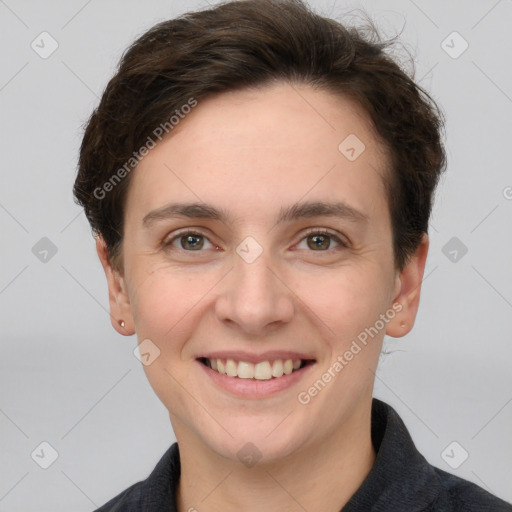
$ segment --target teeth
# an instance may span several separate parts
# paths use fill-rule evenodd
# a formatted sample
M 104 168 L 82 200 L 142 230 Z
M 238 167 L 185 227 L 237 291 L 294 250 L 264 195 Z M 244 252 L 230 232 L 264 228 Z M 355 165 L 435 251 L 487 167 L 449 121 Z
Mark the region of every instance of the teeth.
M 237 376 L 237 365 L 234 360 L 230 359 L 229 358 L 226 362 L 225 368 L 225 372 L 228 376 L 233 377 Z
M 257 363 L 254 368 L 254 378 L 258 380 L 268 380 L 272 378 L 272 369 L 270 364 L 267 360 L 263 362 Z
M 290 359 L 282 360 L 279 359 L 272 362 L 268 361 L 264 361 L 254 364 L 249 362 L 241 361 L 237 362 L 231 358 L 224 361 L 220 359 L 208 359 L 209 364 L 212 369 L 222 374 L 232 377 L 236 377 L 244 379 L 268 380 L 290 374 L 294 371 L 299 369 L 301 365 L 301 359 L 294 360 Z
M 293 361 L 290 359 L 289 359 L 285 361 L 283 365 L 283 373 L 287 375 L 292 373 L 293 369 Z
M 283 364 L 282 360 L 275 360 L 272 369 L 272 376 L 275 377 L 281 377 L 283 374 Z M 300 365 L 300 361 L 299 359 L 299 363 Z
M 237 372 L 238 377 L 241 378 L 246 379 L 250 379 L 254 378 L 254 372 L 255 374 L 254 365 L 251 363 L 243 362 L 239 362 Z

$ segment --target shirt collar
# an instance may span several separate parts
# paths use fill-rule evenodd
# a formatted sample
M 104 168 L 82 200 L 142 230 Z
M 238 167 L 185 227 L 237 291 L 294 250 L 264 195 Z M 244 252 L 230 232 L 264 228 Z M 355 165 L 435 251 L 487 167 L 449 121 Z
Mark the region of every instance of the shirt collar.
M 434 469 L 417 450 L 403 422 L 393 408 L 381 401 L 374 398 L 372 402 L 371 427 L 372 443 L 376 453 L 376 459 L 370 472 L 359 488 L 346 505 L 342 508 L 341 512 L 359 512 L 363 511 L 382 512 L 418 512 L 424 510 L 435 500 L 439 493 L 439 481 Z M 164 455 L 145 482 L 140 494 L 141 510 L 148 512 L 166 510 L 177 512 L 175 491 L 177 487 L 181 471 L 178 444 L 174 443 Z
M 393 408 L 380 400 L 374 398 L 372 404 L 371 436 L 376 455 L 374 464 L 370 472 L 357 491 L 343 508 L 342 512 L 358 512 L 362 510 L 376 512 L 393 510 L 395 512 L 412 512 L 425 510 L 435 500 L 439 493 L 439 481 L 435 470 L 417 450 L 402 420 Z

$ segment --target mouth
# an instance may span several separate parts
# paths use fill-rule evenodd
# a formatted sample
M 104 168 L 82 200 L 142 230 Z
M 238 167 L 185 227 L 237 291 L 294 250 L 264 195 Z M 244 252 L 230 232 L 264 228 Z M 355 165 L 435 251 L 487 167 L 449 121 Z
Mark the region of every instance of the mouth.
M 222 375 L 236 379 L 267 381 L 270 380 L 275 380 L 299 371 L 305 367 L 315 363 L 314 359 L 281 359 L 265 360 L 254 363 L 241 360 L 200 357 L 198 361 L 212 370 Z

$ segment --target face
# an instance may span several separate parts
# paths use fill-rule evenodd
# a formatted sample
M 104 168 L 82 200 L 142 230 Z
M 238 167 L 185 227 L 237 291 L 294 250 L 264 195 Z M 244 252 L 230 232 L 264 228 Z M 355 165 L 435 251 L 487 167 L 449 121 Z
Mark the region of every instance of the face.
M 121 274 L 111 270 L 101 240 L 97 246 L 109 280 L 112 316 L 125 322 L 122 334 L 136 333 L 148 363 L 144 368 L 150 383 L 169 412 L 178 441 L 186 441 L 200 450 L 234 460 L 256 447 L 265 461 L 273 461 L 316 447 L 338 435 L 351 436 L 369 412 L 375 371 L 384 334 L 402 336 L 413 326 L 427 246 L 426 240 L 402 272 L 395 269 L 391 225 L 384 185 L 387 161 L 363 111 L 350 101 L 309 87 L 282 85 L 224 94 L 201 101 L 174 130 L 141 161 L 132 177 L 126 205 Z

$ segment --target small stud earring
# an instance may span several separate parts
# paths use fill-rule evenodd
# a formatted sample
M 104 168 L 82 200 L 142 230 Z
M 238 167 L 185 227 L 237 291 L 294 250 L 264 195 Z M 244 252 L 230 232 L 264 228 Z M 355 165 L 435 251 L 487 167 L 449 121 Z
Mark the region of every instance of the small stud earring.
M 125 326 L 125 323 L 122 319 L 121 321 L 120 319 L 119 324 L 121 327 L 122 328 L 126 327 Z
M 400 324 L 400 327 L 404 328 L 406 324 L 405 323 L 403 320 Z

